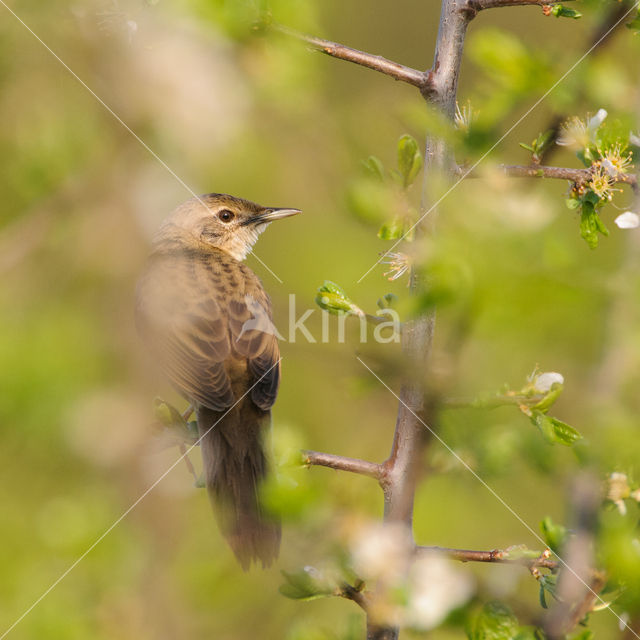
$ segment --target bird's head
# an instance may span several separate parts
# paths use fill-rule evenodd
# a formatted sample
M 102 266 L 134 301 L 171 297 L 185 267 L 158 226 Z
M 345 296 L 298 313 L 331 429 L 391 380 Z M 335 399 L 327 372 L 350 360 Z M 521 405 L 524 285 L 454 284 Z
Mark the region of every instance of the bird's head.
M 259 235 L 273 221 L 300 213 L 299 209 L 264 207 L 250 201 L 223 194 L 207 194 L 187 201 L 174 210 L 161 226 L 155 243 L 187 238 L 213 246 L 228 253 L 238 260 L 243 260 L 251 250 Z

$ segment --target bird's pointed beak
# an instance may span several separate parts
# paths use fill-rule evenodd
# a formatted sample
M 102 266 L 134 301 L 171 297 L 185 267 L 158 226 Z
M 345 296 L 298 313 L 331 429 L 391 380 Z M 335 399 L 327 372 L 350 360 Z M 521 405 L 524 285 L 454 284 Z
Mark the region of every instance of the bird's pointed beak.
M 248 220 L 248 224 L 263 224 L 284 218 L 300 214 L 302 210 L 289 208 L 265 208 L 260 213 Z

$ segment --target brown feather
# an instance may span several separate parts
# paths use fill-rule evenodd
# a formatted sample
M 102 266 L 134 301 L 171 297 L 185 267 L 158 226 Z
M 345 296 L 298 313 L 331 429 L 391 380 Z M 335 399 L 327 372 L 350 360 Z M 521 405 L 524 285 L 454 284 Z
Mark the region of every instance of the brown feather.
M 253 561 L 268 565 L 277 557 L 280 539 L 280 523 L 263 513 L 258 496 L 268 465 L 262 442 L 264 431 L 270 421 L 270 410 L 276 399 L 280 376 L 280 357 L 277 339 L 272 330 L 270 301 L 257 276 L 233 255 L 244 255 L 259 233 L 251 220 L 269 210 L 230 196 L 212 194 L 181 205 L 160 229 L 148 268 L 138 284 L 136 314 L 138 328 L 170 381 L 196 408 L 207 489 L 222 532 L 243 567 L 248 568 Z M 228 230 L 214 217 L 222 207 L 234 211 L 239 217 L 235 228 Z

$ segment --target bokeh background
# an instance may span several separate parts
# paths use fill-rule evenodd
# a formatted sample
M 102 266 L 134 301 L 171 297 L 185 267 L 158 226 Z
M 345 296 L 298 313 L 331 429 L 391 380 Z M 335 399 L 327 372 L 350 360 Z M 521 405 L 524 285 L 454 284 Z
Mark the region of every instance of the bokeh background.
M 284 638 L 290 640 L 361 637 L 363 621 L 354 604 L 337 598 L 299 603 L 280 596 L 281 570 L 323 564 L 359 525 L 381 518 L 383 496 L 370 479 L 325 470 L 295 468 L 295 450 L 307 448 L 382 461 L 390 449 L 397 402 L 355 359 L 358 354 L 397 390 L 394 346 L 360 345 L 354 330 L 345 342 L 282 342 L 283 382 L 274 414 L 274 448 L 283 469 L 267 497 L 286 517 L 280 565 L 243 574 L 218 533 L 206 499 L 181 462 L 128 513 L 128 509 L 174 463 L 180 452 L 162 448 L 153 436 L 152 399 L 159 394 L 180 404 L 145 362 L 133 325 L 134 284 L 147 254 L 150 237 L 164 216 L 193 193 L 227 192 L 266 204 L 302 208 L 304 215 L 270 227 L 255 252 L 279 280 L 252 257 L 248 259 L 272 297 L 278 327 L 287 326 L 289 295 L 295 293 L 297 310 L 313 309 L 316 289 L 326 278 L 337 282 L 368 312 L 387 291 L 407 297 L 406 277 L 389 283 L 380 266 L 357 282 L 392 242 L 377 239 L 376 228 L 352 213 L 349 199 L 365 158 L 372 153 L 392 168 L 399 136 L 408 132 L 421 141 L 432 122 L 417 91 L 373 72 L 324 57 L 281 35 L 253 29 L 244 3 L 211 0 L 15 1 L 7 3 L 33 32 L 0 6 L 0 508 L 0 633 L 7 629 L 105 532 L 109 532 L 6 637 L 55 639 Z M 536 531 L 543 516 L 567 522 L 570 479 L 585 466 L 602 479 L 615 470 L 637 479 L 640 341 L 638 294 L 640 232 L 617 230 L 612 217 L 634 205 L 627 190 L 602 215 L 612 234 L 593 252 L 579 236 L 577 216 L 563 205 L 567 186 L 560 181 L 508 180 L 488 169 L 499 162 L 526 163 L 529 155 L 517 143 L 528 142 L 555 117 L 605 110 L 629 123 L 640 104 L 637 63 L 640 39 L 624 28 L 583 62 L 484 160 L 485 177 L 464 182 L 441 204 L 435 242 L 448 255 L 453 294 L 438 315 L 433 361 L 457 396 L 521 387 L 535 366 L 565 375 L 565 389 L 553 414 L 578 428 L 586 438 L 576 449 L 548 445 L 526 419 L 512 408 L 442 412 L 441 435 Z M 588 48 L 593 32 L 613 3 L 581 3 L 582 21 L 545 18 L 537 6 L 482 13 L 470 27 L 460 82 L 460 101 L 470 101 L 486 125 L 470 158 L 497 140 Z M 418 492 L 414 527 L 419 543 L 482 549 L 540 543 L 441 446 L 433 444 L 424 459 L 428 474 Z M 432 65 L 439 2 L 272 2 L 273 19 L 423 69 Z M 463 565 L 473 579 L 479 602 L 499 597 L 527 623 L 540 617 L 536 582 L 521 568 Z M 610 510 L 609 550 L 633 589 L 616 611 L 635 613 L 640 558 L 621 549 L 636 535 L 637 505 L 631 503 L 626 517 Z M 607 639 L 619 635 L 617 619 L 605 611 L 593 616 L 593 627 Z M 428 637 L 465 637 L 455 618 Z M 558 149 L 551 160 L 560 166 L 580 166 L 571 153 Z M 306 325 L 319 337 L 318 309 Z M 410 196 L 419 202 L 419 183 Z

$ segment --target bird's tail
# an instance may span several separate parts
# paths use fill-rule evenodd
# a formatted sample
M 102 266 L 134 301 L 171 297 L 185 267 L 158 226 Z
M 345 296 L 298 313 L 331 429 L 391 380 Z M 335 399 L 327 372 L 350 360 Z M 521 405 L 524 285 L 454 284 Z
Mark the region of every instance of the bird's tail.
M 280 544 L 281 528 L 277 520 L 262 511 L 258 498 L 258 488 L 267 475 L 268 465 L 262 442 L 268 415 L 241 404 L 226 415 L 204 408 L 198 409 L 197 417 L 207 490 L 222 533 L 245 571 L 253 561 L 262 563 L 263 567 L 269 566 L 278 556 Z

